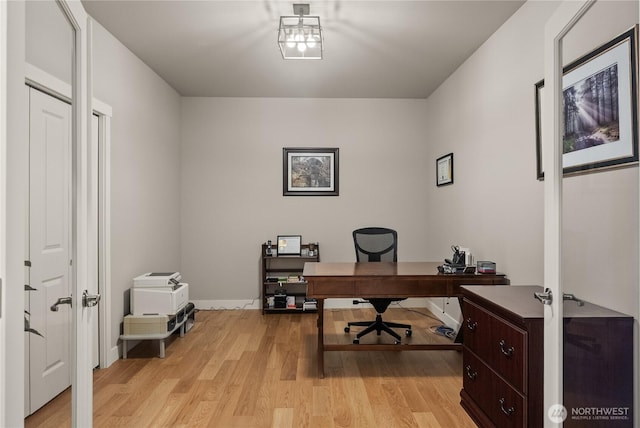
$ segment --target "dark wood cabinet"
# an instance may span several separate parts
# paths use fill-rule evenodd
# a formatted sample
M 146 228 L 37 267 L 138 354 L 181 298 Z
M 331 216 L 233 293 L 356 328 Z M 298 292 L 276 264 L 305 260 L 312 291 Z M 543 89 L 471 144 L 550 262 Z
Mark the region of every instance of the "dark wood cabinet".
M 463 286 L 463 388 L 461 392 L 461 404 L 480 427 L 542 427 L 547 413 L 543 408 L 543 305 L 532 297 L 536 291 L 542 291 L 542 287 L 532 286 L 488 287 Z M 633 423 L 633 318 L 586 302 L 580 306 L 574 301 L 565 301 L 564 306 L 564 405 L 567 411 L 564 427 L 631 427 Z
M 315 299 L 307 299 L 307 283 L 303 276 L 304 263 L 309 262 L 318 262 L 320 258 L 319 244 L 301 244 L 301 255 L 278 255 L 275 246 L 271 245 L 271 252 L 267 252 L 267 244 L 262 244 L 261 261 L 261 297 L 263 313 L 304 312 L 316 312 Z

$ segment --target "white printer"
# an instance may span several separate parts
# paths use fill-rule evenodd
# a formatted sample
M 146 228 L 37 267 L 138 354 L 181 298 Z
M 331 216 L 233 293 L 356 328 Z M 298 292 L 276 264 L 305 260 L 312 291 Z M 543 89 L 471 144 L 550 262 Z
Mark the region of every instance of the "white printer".
M 170 287 L 179 283 L 182 278 L 180 272 L 167 272 L 169 273 L 161 272 L 152 272 L 150 273 L 146 273 L 135 278 L 134 279 L 134 288 L 147 288 Z
M 187 305 L 189 298 L 188 292 L 189 284 L 180 282 L 181 276 L 179 272 L 173 272 L 171 273 L 148 273 L 134 278 L 134 286 L 131 290 L 131 313 L 135 316 L 154 314 L 175 314 Z

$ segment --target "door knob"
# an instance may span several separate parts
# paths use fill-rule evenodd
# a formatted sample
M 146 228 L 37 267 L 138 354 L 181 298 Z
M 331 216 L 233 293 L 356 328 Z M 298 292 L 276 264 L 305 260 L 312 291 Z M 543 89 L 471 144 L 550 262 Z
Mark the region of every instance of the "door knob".
M 578 306 L 584 306 L 584 302 L 581 300 L 575 297 L 575 295 L 567 293 L 563 293 L 563 300 L 571 300 L 576 302 Z
M 86 307 L 92 307 L 97 305 L 100 300 L 101 296 L 100 294 L 93 295 L 89 295 L 87 290 L 83 290 L 83 306 Z
M 58 298 L 58 299 L 50 308 L 50 310 L 56 312 L 59 310 L 58 305 L 65 304 L 72 306 L 72 297 L 68 296 L 70 297 L 64 297 Z
M 552 292 L 550 288 L 545 288 L 544 292 L 535 292 L 534 295 L 535 298 L 545 305 L 551 305 L 552 303 Z

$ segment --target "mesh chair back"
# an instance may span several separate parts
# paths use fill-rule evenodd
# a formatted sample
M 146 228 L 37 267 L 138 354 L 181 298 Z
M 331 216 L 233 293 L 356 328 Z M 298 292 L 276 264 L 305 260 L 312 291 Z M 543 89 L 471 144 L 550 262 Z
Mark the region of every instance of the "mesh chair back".
M 378 227 L 367 227 L 353 231 L 353 236 L 356 254 L 356 258 L 358 262 L 397 262 L 397 232 L 391 229 Z

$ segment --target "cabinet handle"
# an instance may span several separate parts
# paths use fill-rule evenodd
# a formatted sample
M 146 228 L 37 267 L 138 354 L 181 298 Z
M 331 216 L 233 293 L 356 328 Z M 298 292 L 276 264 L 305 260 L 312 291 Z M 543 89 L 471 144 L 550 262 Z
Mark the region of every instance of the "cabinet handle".
M 503 338 L 499 343 L 501 351 L 507 358 L 510 358 L 513 354 L 515 350 L 514 347 L 510 347 L 507 349 L 505 349 L 506 342 Z
M 513 415 L 515 411 L 515 409 L 514 407 L 510 407 L 506 408 L 504 406 L 505 400 L 504 396 L 502 399 L 501 397 L 499 401 L 501 409 L 501 410 L 505 415 L 509 416 L 509 417 Z
M 475 331 L 475 330 L 477 326 L 477 321 L 475 322 L 472 321 L 471 318 L 468 318 L 467 321 L 467 328 L 471 331 Z
M 474 380 L 477 378 L 478 372 L 476 371 L 471 372 L 471 366 L 469 365 L 467 365 L 465 369 L 466 369 L 466 373 L 468 378 L 472 380 Z

